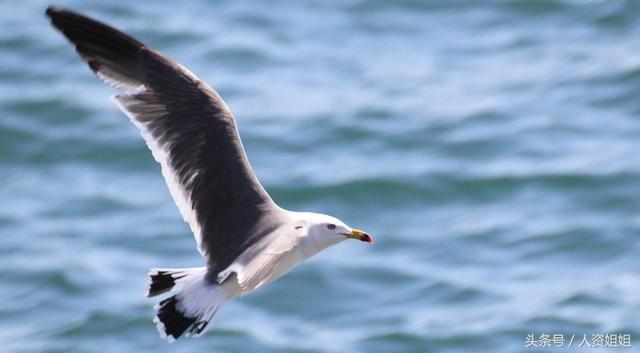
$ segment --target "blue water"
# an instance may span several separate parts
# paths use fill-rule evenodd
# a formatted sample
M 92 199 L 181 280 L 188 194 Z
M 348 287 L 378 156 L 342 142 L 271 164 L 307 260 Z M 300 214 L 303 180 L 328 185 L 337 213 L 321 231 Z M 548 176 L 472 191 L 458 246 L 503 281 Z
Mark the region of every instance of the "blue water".
M 43 14 L 47 1 L 6 2 L 0 17 L 0 348 L 1 352 L 418 352 L 621 352 L 621 348 L 526 348 L 527 334 L 587 335 L 615 333 L 631 335 L 631 345 L 640 346 L 640 264 L 640 1 L 511 0 L 475 1 L 362 0 L 294 2 L 186 1 L 123 2 L 74 0 L 57 3 L 108 21 L 178 60 L 218 90 L 235 114 L 252 166 L 275 200 L 285 208 L 330 213 L 375 235 L 375 245 L 347 241 L 317 256 L 273 284 L 226 305 L 209 334 L 170 345 L 159 339 L 152 321 L 154 301 L 143 297 L 145 276 L 148 268 L 200 266 L 201 262 L 188 227 L 180 218 L 155 162 L 134 127 L 107 99 L 114 91 L 95 78 L 60 34 L 51 29 Z

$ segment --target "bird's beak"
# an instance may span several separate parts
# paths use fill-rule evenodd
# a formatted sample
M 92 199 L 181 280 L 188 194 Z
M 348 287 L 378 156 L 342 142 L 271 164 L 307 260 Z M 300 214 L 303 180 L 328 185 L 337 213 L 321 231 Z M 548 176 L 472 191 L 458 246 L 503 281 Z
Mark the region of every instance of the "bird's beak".
M 357 229 L 352 229 L 352 230 L 346 233 L 341 233 L 344 235 L 349 238 L 356 239 L 365 242 L 369 243 L 373 243 L 373 238 L 367 233 Z

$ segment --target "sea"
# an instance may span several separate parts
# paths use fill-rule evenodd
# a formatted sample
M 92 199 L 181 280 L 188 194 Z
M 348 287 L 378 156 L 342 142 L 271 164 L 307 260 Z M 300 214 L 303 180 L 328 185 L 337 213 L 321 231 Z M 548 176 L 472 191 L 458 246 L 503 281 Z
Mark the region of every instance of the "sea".
M 172 345 L 160 339 L 152 321 L 156 300 L 144 297 L 147 270 L 153 267 L 191 267 L 204 265 L 189 228 L 177 211 L 159 169 L 136 129 L 108 98 L 117 92 L 97 79 L 44 15 L 48 0 L 4 0 L 0 12 L 0 353 L 242 352 L 293 353 L 395 353 L 634 352 L 640 350 L 640 0 L 446 0 L 236 1 L 229 0 L 157 1 L 60 0 L 53 4 L 87 14 L 121 29 L 181 63 L 217 90 L 233 111 L 248 157 L 259 179 L 275 201 L 285 209 L 328 213 L 372 234 L 375 244 L 346 241 L 313 257 L 276 282 L 228 303 L 204 337 L 181 339 Z

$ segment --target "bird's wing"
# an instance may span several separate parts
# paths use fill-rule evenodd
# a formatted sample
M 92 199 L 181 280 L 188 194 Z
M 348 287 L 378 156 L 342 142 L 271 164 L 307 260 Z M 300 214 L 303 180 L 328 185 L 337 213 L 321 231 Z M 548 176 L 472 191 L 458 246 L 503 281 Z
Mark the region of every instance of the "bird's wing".
M 297 264 L 300 259 L 296 258 L 294 249 L 299 246 L 305 228 L 291 224 L 287 224 L 282 226 L 266 236 L 252 247 L 248 249 L 232 264 L 218 275 L 218 282 L 222 283 L 234 272 L 238 283 L 241 289 L 241 295 L 247 294 L 263 285 L 268 283 L 276 279 Z
M 49 8 L 46 13 L 54 26 L 72 42 L 81 57 L 100 78 L 120 90 L 121 94 L 114 96 L 114 101 L 138 128 L 157 162 L 161 164 L 161 169 L 169 190 L 181 213 L 195 235 L 199 250 L 207 259 L 210 270 L 215 273 L 229 265 L 247 248 L 278 226 L 278 212 L 284 212 L 275 205 L 255 176 L 247 160 L 232 114 L 217 92 L 179 64 L 131 37 L 105 24 L 67 10 Z

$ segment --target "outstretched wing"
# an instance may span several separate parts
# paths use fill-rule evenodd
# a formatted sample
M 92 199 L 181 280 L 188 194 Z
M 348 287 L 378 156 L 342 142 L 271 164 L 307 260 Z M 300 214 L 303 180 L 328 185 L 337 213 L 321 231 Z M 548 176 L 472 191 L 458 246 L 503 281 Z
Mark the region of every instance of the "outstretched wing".
M 54 26 L 62 32 L 75 46 L 77 52 L 100 78 L 122 91 L 112 99 L 140 130 L 156 161 L 161 164 L 162 173 L 181 214 L 195 235 L 199 250 L 206 258 L 211 272 L 216 273 L 227 266 L 246 249 L 278 225 L 278 215 L 281 211 L 273 202 L 254 175 L 246 157 L 232 114 L 221 98 L 213 89 L 182 66 L 131 37 L 107 25 L 70 11 L 49 7 L 46 12 Z

